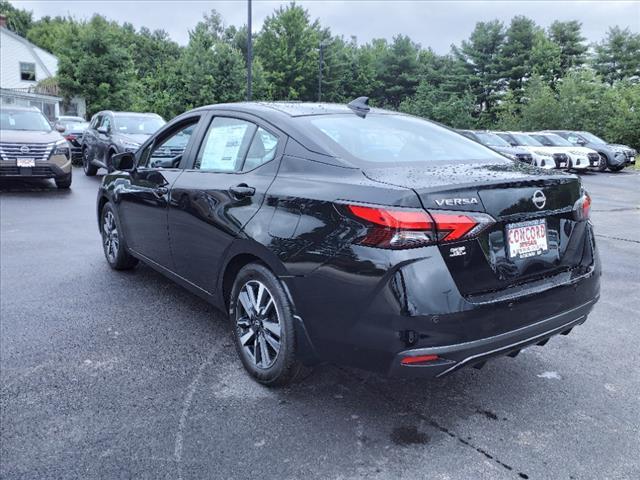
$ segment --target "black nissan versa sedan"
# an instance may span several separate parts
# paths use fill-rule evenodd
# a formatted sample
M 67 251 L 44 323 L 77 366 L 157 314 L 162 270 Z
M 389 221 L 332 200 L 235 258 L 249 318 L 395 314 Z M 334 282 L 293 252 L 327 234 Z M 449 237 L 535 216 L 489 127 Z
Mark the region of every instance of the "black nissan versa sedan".
M 96 204 L 105 257 L 114 270 L 133 268 L 139 259 L 228 313 L 238 353 L 249 374 L 262 383 L 281 386 L 297 377 L 303 366 L 325 361 L 401 376 L 441 377 L 467 365 L 481 366 L 487 359 L 501 355 L 515 356 L 525 346 L 545 344 L 549 338 L 583 323 L 599 296 L 600 266 L 589 215 L 591 201 L 576 176 L 515 162 L 445 127 L 418 118 L 368 107 L 365 96 L 347 105 L 291 103 L 242 103 L 201 107 L 174 118 L 135 151 L 114 156 L 116 171 L 103 177 Z

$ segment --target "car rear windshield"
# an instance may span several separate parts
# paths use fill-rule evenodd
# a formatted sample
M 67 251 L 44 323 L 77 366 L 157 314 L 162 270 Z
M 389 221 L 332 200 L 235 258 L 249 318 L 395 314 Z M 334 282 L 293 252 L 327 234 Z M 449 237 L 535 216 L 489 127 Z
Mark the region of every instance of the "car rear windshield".
M 573 146 L 573 144 L 565 139 L 555 134 L 536 135 L 535 134 L 531 136 L 545 145 L 550 146 Z
M 476 132 L 475 134 L 478 138 L 480 142 L 487 146 L 500 147 L 510 147 L 511 145 L 506 141 L 497 135 L 493 133 L 487 132 Z
M 161 118 L 153 116 L 146 117 L 144 116 L 115 116 L 115 130 L 120 133 L 131 134 L 143 134 L 150 135 L 154 133 L 166 123 Z
M 343 157 L 345 152 L 357 161 L 375 164 L 379 166 L 386 164 L 390 166 L 407 163 L 451 162 L 466 161 L 504 161 L 503 157 L 462 135 L 430 122 L 406 115 L 396 114 L 368 114 L 365 119 L 353 114 L 336 114 L 297 117 L 298 121 L 306 123 L 312 133 L 320 133 L 316 137 L 330 152 L 339 157 Z
M 588 132 L 579 132 L 579 134 L 583 137 L 589 142 L 596 144 L 606 144 L 606 142 L 602 139 Z
M 517 141 L 519 145 L 530 146 L 544 146 L 540 142 L 529 136 L 525 134 L 517 133 L 512 133 L 511 136 Z
M 0 130 L 43 131 L 48 132 L 53 129 L 42 113 L 38 111 L 24 111 L 3 109 L 0 113 Z

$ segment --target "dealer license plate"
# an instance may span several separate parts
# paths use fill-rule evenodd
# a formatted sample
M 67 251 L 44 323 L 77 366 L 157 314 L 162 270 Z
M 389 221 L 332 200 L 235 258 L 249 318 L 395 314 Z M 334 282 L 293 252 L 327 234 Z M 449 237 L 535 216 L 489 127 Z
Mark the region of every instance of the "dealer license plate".
M 20 158 L 18 159 L 17 160 L 17 166 L 20 167 L 35 167 L 35 159 L 31 158 Z
M 509 257 L 510 259 L 519 258 L 527 258 L 545 253 L 548 249 L 548 245 L 546 223 L 546 219 L 538 219 L 529 221 L 511 224 L 507 225 L 506 229 Z

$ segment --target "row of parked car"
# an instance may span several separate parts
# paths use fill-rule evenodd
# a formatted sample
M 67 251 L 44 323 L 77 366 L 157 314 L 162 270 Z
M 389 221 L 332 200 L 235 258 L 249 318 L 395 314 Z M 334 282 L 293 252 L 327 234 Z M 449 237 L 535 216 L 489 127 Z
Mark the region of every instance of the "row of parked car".
M 574 171 L 593 169 L 604 172 L 607 168 L 613 172 L 621 171 L 627 165 L 635 164 L 636 150 L 625 145 L 607 143 L 606 141 L 588 132 L 580 131 L 552 130 L 533 132 L 499 132 L 471 130 L 459 130 L 460 133 L 501 153 L 507 157 L 546 169 L 564 169 Z
M 154 133 L 166 123 L 159 115 L 152 113 L 141 113 L 102 111 L 95 114 L 89 123 L 79 116 L 61 116 L 52 125 L 37 108 L 11 107 L 3 106 L 1 113 L 0 138 L 0 177 L 26 177 L 53 178 L 59 188 L 70 188 L 72 174 L 71 163 L 82 164 L 86 176 L 95 176 L 99 168 L 113 170 L 112 159 L 114 155 L 125 152 L 134 152 Z M 473 130 L 458 130 L 461 134 L 495 150 L 512 159 L 547 169 L 563 169 L 571 171 L 598 170 L 620 171 L 626 166 L 635 163 L 637 152 L 628 146 L 610 143 L 588 132 L 560 130 L 532 132 L 500 132 Z M 165 145 L 167 159 L 179 155 L 184 147 L 177 136 L 175 145 Z

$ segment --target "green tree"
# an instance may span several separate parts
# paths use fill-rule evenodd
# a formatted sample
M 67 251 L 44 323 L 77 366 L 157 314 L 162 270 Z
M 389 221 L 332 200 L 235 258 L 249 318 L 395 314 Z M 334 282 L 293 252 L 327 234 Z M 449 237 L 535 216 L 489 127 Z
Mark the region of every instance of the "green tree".
M 0 0 L 0 14 L 5 15 L 7 19 L 7 28 L 21 36 L 26 38 L 28 32 L 33 22 L 33 15 L 31 11 L 16 8 L 8 1 L 4 0 Z
M 150 75 L 161 75 L 163 70 L 170 64 L 177 61 L 180 56 L 181 50 L 178 44 L 170 39 L 168 33 L 163 30 L 156 30 L 152 32 L 144 26 L 139 32 L 132 35 L 129 50 L 134 66 L 135 73 L 138 78 L 143 78 Z
M 175 108 L 182 111 L 206 104 L 230 102 L 242 100 L 245 95 L 245 68 L 244 61 L 240 52 L 232 46 L 219 39 L 218 35 L 206 25 L 207 18 L 204 22 L 200 22 L 190 34 L 189 44 L 184 50 L 178 63 L 179 76 L 177 80 L 179 84 Z
M 518 128 L 524 130 L 557 129 L 562 127 L 562 113 L 557 99 L 555 93 L 545 80 L 540 75 L 534 75 L 529 80 L 524 90 L 523 103 L 520 108 Z
M 616 83 L 614 87 L 606 90 L 603 100 L 611 107 L 611 113 L 607 118 L 603 129 L 600 133 L 610 142 L 626 144 L 640 150 L 640 84 L 627 81 L 621 81 Z
M 523 87 L 526 80 L 532 73 L 532 52 L 536 40 L 538 28 L 533 20 L 523 16 L 517 16 L 512 19 L 509 27 L 506 32 L 506 38 L 501 50 L 500 59 L 500 75 L 505 81 L 513 93 L 516 99 L 519 99 L 522 94 Z
M 497 96 L 496 94 L 500 87 L 498 83 L 500 76 L 500 54 L 505 38 L 505 32 L 504 25 L 500 22 L 495 20 L 488 22 L 478 22 L 468 40 L 463 41 L 460 47 L 452 46 L 452 52 L 455 58 L 460 62 L 460 66 L 464 71 L 464 80 L 468 85 L 475 98 L 475 102 L 479 111 L 489 116 L 493 115 L 493 106 Z
M 415 93 L 419 82 L 419 59 L 420 46 L 412 41 L 408 36 L 398 35 L 387 48 L 383 50 L 377 65 L 377 75 L 380 82 L 382 103 L 396 110 L 402 101 Z
M 322 37 L 320 26 L 318 21 L 311 22 L 307 11 L 301 7 L 292 3 L 285 7 L 281 7 L 265 20 L 260 34 L 256 40 L 255 52 L 264 67 L 266 79 L 270 84 L 270 89 L 275 99 L 281 100 L 290 99 L 310 100 L 316 98 L 318 67 L 319 44 Z
M 521 105 L 512 90 L 507 90 L 503 95 L 500 102 L 496 108 L 496 120 L 492 127 L 498 130 L 520 130 L 520 121 L 521 117 L 520 113 Z
M 473 115 L 475 108 L 474 96 L 468 91 L 460 95 L 456 94 L 449 94 L 441 89 L 435 88 L 426 81 L 422 81 L 418 87 L 414 96 L 407 98 L 401 102 L 399 109 L 404 112 L 434 120 L 455 128 L 472 128 L 476 125 Z
M 86 99 L 89 115 L 103 109 L 124 110 L 133 103 L 131 84 L 134 78 L 132 61 L 129 51 L 118 43 L 119 29 L 117 24 L 108 22 L 105 18 L 96 15 L 86 24 L 71 24 L 70 36 L 62 48 L 58 71 L 59 85 L 66 97 L 80 95 Z
M 535 34 L 535 36 L 530 58 L 531 64 L 531 75 L 538 75 L 551 86 L 554 86 L 556 81 L 562 76 L 562 51 L 560 46 L 546 36 L 543 30 L 538 30 Z
M 640 76 L 640 34 L 632 33 L 628 28 L 624 30 L 617 26 L 610 28 L 605 39 L 600 43 L 595 46 L 596 55 L 593 60 L 593 65 L 595 69 L 608 83 L 613 84 L 615 81 L 627 78 Z
M 554 21 L 549 28 L 549 38 L 560 48 L 560 65 L 559 76 L 563 76 L 567 74 L 570 69 L 581 66 L 584 63 L 588 47 L 585 43 L 586 39 L 582 34 L 582 24 L 574 20 L 565 22 L 559 21 Z
M 590 71 L 577 71 L 569 73 L 560 83 L 557 90 L 560 111 L 562 112 L 562 128 L 579 130 L 583 129 L 594 132 L 602 131 L 606 119 L 602 116 L 607 114 L 605 107 L 602 103 L 603 97 L 606 87 L 601 80 Z
M 70 40 L 73 30 L 77 27 L 77 23 L 73 19 L 58 16 L 53 18 L 48 16 L 45 16 L 33 23 L 27 34 L 27 39 L 39 47 L 52 53 L 57 56 L 63 54 L 64 49 Z

